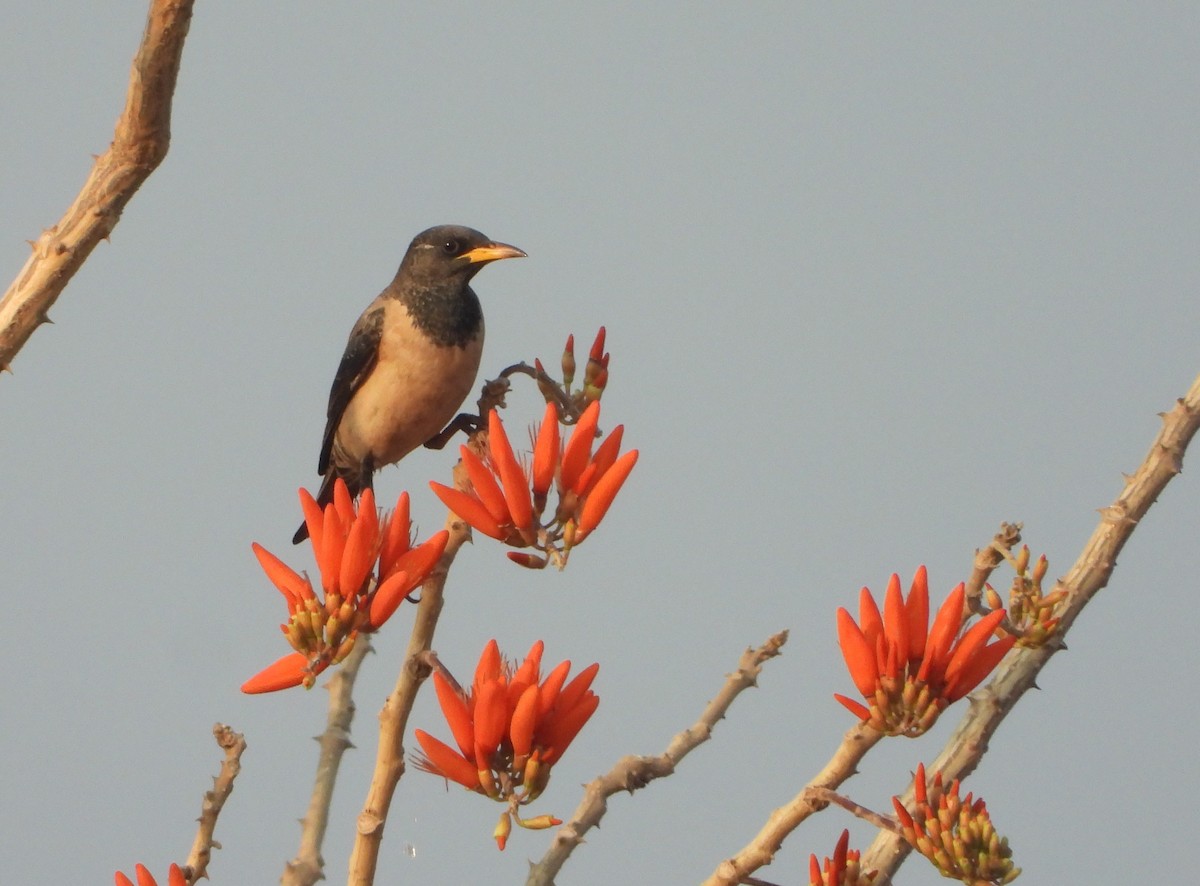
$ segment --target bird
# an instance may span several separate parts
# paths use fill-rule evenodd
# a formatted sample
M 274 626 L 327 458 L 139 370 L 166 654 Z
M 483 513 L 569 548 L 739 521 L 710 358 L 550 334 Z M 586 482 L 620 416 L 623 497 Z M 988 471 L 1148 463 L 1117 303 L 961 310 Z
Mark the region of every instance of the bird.
M 323 506 L 332 500 L 335 479 L 342 477 L 353 497 L 372 486 L 375 471 L 398 460 L 431 439 L 450 423 L 473 387 L 480 363 L 484 336 L 483 307 L 469 283 L 483 266 L 493 261 L 527 256 L 522 249 L 492 240 L 474 228 L 442 224 L 423 231 L 412 240 L 391 283 L 367 307 L 352 328 L 330 390 L 325 428 L 317 469 L 323 479 L 316 501 Z M 309 535 L 303 523 L 292 538 L 297 545 Z

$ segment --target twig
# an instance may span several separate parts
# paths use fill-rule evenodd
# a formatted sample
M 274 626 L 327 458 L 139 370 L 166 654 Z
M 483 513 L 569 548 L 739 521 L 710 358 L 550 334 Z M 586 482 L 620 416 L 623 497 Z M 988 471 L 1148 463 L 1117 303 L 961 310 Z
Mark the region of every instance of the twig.
M 702 886 L 733 886 L 744 881 L 747 876 L 771 861 L 786 837 L 808 817 L 826 807 L 829 801 L 817 797 L 812 790 L 817 787 L 835 789 L 856 773 L 858 763 L 884 735 L 860 722 L 851 728 L 844 736 L 841 744 L 825 767 L 788 803 L 772 812 L 763 828 L 747 845 L 735 855 L 721 862 Z
M 381 723 L 379 744 L 374 772 L 363 809 L 358 818 L 355 842 L 350 859 L 348 885 L 353 886 L 369 886 L 373 883 L 387 814 L 397 785 L 405 770 L 403 739 L 409 715 L 419 689 L 430 673 L 429 665 L 422 663 L 421 654 L 430 649 L 443 602 L 443 593 L 448 571 L 459 549 L 470 537 L 469 526 L 451 512 L 446 521 L 449 539 L 443 556 L 423 585 L 403 664 L 395 686 L 379 715 Z M 460 461 L 454 470 L 455 483 L 460 486 L 468 481 Z
M 706 707 L 697 722 L 674 737 L 663 754 L 650 757 L 629 755 L 623 758 L 606 774 L 594 780 L 586 786 L 583 799 L 570 820 L 557 831 L 551 845 L 541 860 L 531 867 L 526 886 L 549 886 L 575 847 L 583 841 L 583 835 L 590 829 L 598 825 L 607 808 L 606 799 L 620 791 L 632 792 L 645 786 L 652 780 L 670 775 L 678 764 L 689 752 L 709 738 L 717 722 L 722 719 L 736 697 L 744 690 L 755 685 L 763 663 L 777 655 L 787 639 L 788 631 L 781 631 L 756 649 L 748 649 L 742 654 L 737 671 L 728 676 L 721 690 Z
M 213 789 L 204 793 L 198 830 L 187 860 L 185 873 L 190 884 L 208 877 L 207 865 L 210 861 L 213 848 L 221 848 L 219 843 L 213 838 L 218 817 L 233 788 L 234 781 L 240 772 L 240 759 L 247 746 L 244 737 L 225 724 L 216 723 L 213 728 L 214 738 L 225 753 L 220 772 L 214 780 Z
M 832 790 L 822 787 L 812 787 L 808 789 L 813 798 L 824 801 L 831 805 L 837 805 L 859 818 L 872 824 L 879 828 L 898 832 L 902 829 L 895 817 L 875 812 Z
M 1055 586 L 1070 593 L 1059 624 L 1058 640 L 1039 648 L 1022 650 L 1003 664 L 987 687 L 970 698 L 970 706 L 940 754 L 926 770 L 942 772 L 945 779 L 964 778 L 975 769 L 1002 720 L 1026 691 L 1034 687 L 1038 674 L 1062 644 L 1061 640 L 1081 611 L 1108 582 L 1119 554 L 1132 532 L 1171 479 L 1181 471 L 1184 452 L 1200 425 L 1200 376 L 1169 413 L 1162 414 L 1163 425 L 1141 466 L 1125 479 L 1125 487 L 1112 504 L 1101 510 L 1100 522 L 1072 568 Z M 862 868 L 880 870 L 882 884 L 888 882 L 910 851 L 908 845 L 891 833 L 881 833 L 862 857 Z M 901 799 L 910 800 L 911 786 Z
M 9 369 L 12 360 L 39 325 L 49 322 L 48 310 L 99 242 L 109 236 L 130 198 L 165 158 L 169 146 L 171 104 L 194 0 L 152 0 L 142 41 L 133 62 L 125 107 L 117 122 L 111 146 L 97 158 L 82 190 L 57 224 L 45 230 L 32 246 L 34 251 L 0 302 L 0 370 Z
M 321 848 L 328 823 L 329 811 L 340 763 L 346 750 L 353 747 L 350 730 L 355 711 L 352 693 L 357 674 L 365 657 L 371 650 L 369 635 L 359 636 L 352 650 L 326 685 L 330 695 L 326 730 L 318 739 L 320 751 L 313 791 L 307 813 L 301 823 L 302 832 L 297 856 L 286 864 L 281 880 L 282 886 L 311 886 L 324 877 L 324 863 Z

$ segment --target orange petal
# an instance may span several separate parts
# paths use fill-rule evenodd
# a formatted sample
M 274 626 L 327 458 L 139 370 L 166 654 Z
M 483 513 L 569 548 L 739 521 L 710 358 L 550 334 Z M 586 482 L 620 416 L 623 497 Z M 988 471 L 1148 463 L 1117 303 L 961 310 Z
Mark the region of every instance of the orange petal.
M 557 405 L 552 401 L 547 404 L 535 444 L 532 471 L 532 489 L 535 495 L 542 496 L 546 495 L 553 480 L 560 456 L 560 435 Z
M 460 749 L 465 757 L 472 753 L 474 742 L 474 729 L 470 712 L 465 700 L 439 671 L 434 671 L 433 680 L 436 694 L 444 716 Z
M 866 721 L 870 719 L 870 710 L 859 702 L 837 693 L 833 693 L 833 697 L 844 706 L 861 721 Z
M 529 569 L 538 570 L 543 569 L 549 564 L 546 558 L 524 552 L 514 551 L 509 551 L 505 555 L 515 563 Z
M 408 551 L 411 543 L 410 500 L 407 492 L 402 492 L 398 499 L 396 508 L 385 521 L 382 532 L 382 539 L 379 559 L 380 575 L 384 579 L 393 571 L 396 560 Z
M 489 412 L 489 449 L 493 463 L 497 469 L 502 481 L 505 500 L 515 526 L 519 529 L 529 529 L 533 522 L 533 512 L 528 479 L 516 459 L 496 409 Z
M 905 607 L 908 626 L 909 647 L 908 656 L 914 670 L 923 657 L 928 629 L 928 618 L 929 610 L 927 574 L 925 566 L 921 564 L 914 575 Z
M 504 494 L 493 473 L 469 447 L 462 445 L 460 449 L 460 456 L 475 494 L 498 524 L 510 522 L 512 518 Z
M 409 590 L 423 583 L 443 555 L 449 538 L 449 533 L 445 530 L 440 530 L 423 543 L 409 550 L 395 561 L 391 568 L 392 572 L 401 571 L 406 572 L 410 579 Z
M 169 873 L 168 886 L 187 886 L 187 880 L 179 866 L 173 862 L 169 869 Z
M 327 595 L 340 592 L 338 583 L 340 575 L 340 567 L 346 541 L 347 527 L 333 503 L 325 505 L 324 516 L 324 528 L 322 544 L 320 550 L 315 552 L 322 579 L 322 585 Z
M 300 499 L 311 544 L 315 553 L 320 550 L 323 531 L 323 510 L 306 488 L 300 488 L 299 493 Z
M 555 708 L 560 711 L 569 709 L 577 705 L 588 691 L 599 669 L 598 663 L 594 663 L 584 669 L 561 690 Z
M 313 597 L 313 593 L 308 581 L 285 564 L 280 559 L 254 541 L 252 549 L 268 578 L 285 597 L 291 610 L 303 599 Z
M 984 646 L 1001 620 L 1005 617 L 1005 610 L 999 609 L 991 612 L 966 631 L 955 645 L 945 671 L 945 678 L 947 685 L 956 680 L 958 675 Z
M 837 611 L 838 641 L 851 676 L 859 692 L 866 698 L 872 698 L 879 679 L 878 666 L 875 651 L 849 613 L 845 608 L 839 607 Z
M 355 514 L 353 499 L 344 480 L 339 477 L 335 479 L 333 490 L 333 504 L 343 524 L 348 525 L 353 521 Z
M 832 861 L 830 882 L 835 884 L 839 884 L 843 882 L 849 838 L 849 833 L 847 829 L 844 829 L 836 845 Z
M 142 864 L 137 864 L 135 870 L 137 878 L 138 886 L 157 886 L 156 880 Z
M 121 872 L 117 871 L 114 876 L 115 878 L 115 886 L 134 886 L 131 880 Z
M 597 448 L 589 466 L 594 472 L 590 478 L 581 477 L 582 494 L 588 494 L 590 486 L 594 486 L 601 476 L 609 470 L 617 459 L 623 437 L 624 425 L 618 425 L 605 437 Z
M 549 723 L 539 723 L 537 739 L 538 745 L 546 749 L 541 758 L 543 765 L 550 766 L 559 759 L 582 728 L 594 713 L 599 703 L 598 695 L 590 694 L 573 707 L 559 715 L 554 716 Z
M 605 327 L 601 326 L 594 341 L 589 354 L 590 359 L 599 362 L 601 361 L 604 353 L 604 348 L 606 333 Z
M 638 450 L 631 450 L 620 457 L 600 479 L 585 500 L 581 511 L 576 539 L 580 540 L 599 525 L 638 459 Z
M 564 449 L 561 465 L 560 481 L 563 489 L 575 491 L 579 478 L 589 461 L 599 418 L 599 401 L 592 401 L 584 411 L 575 426 L 572 434 Z
M 914 797 L 919 804 L 923 806 L 928 805 L 926 772 L 923 763 L 918 763 L 913 782 L 914 784 Z
M 960 670 L 955 679 L 949 682 L 944 692 L 946 699 L 951 702 L 956 701 L 972 691 L 991 673 L 1017 641 L 1017 637 L 1009 635 L 980 650 L 969 663 Z
M 538 639 L 531 647 L 529 652 L 524 660 L 512 677 L 512 682 L 536 683 L 539 678 L 540 665 L 544 647 L 544 641 Z
M 446 506 L 460 518 L 474 528 L 495 539 L 504 540 L 506 534 L 497 523 L 479 499 L 455 489 L 430 480 L 430 487 Z
M 810 886 L 827 886 L 826 882 L 821 875 L 821 868 L 819 863 L 815 854 L 810 854 L 810 859 L 809 863 L 810 869 Z
M 506 734 L 509 721 L 505 683 L 500 680 L 491 680 L 482 684 L 476 699 L 473 715 L 474 733 L 474 755 L 477 768 L 483 772 L 492 769 L 492 757 Z
M 491 639 L 485 646 L 477 665 L 472 686 L 472 694 L 477 695 L 484 683 L 498 679 L 502 670 L 502 660 L 496 639 Z
M 930 630 L 919 674 L 921 680 L 932 683 L 941 681 L 949 661 L 949 651 L 961 627 L 965 596 L 965 587 L 961 582 L 950 594 L 939 609 Z
M 378 535 L 378 522 L 372 490 L 368 488 L 362 492 L 359 508 L 359 513 L 350 528 L 341 561 L 339 573 L 339 586 L 344 598 L 360 592 L 367 576 L 373 568 L 377 553 Z
M 893 668 L 903 668 L 907 663 L 909 646 L 908 621 L 898 574 L 892 573 L 885 597 L 884 618 L 884 629 L 891 648 L 890 653 L 896 655 L 899 660 Z
M 859 598 L 859 621 L 860 629 L 872 648 L 876 647 L 877 638 L 884 634 L 884 622 L 873 596 L 867 587 L 863 587 L 860 591 Z
M 414 586 L 406 572 L 400 569 L 394 572 L 378 586 L 372 595 L 368 608 L 368 621 L 372 630 L 379 630 L 395 612 Z
M 246 681 L 241 687 L 241 691 L 248 694 L 255 694 L 276 691 L 300 685 L 305 678 L 308 668 L 308 658 L 299 652 L 293 652 L 281 658 Z
M 444 743 L 420 729 L 414 729 L 414 734 L 431 766 L 426 769 L 475 791 L 480 789 L 478 777 L 475 766 Z
M 525 757 L 531 753 L 533 733 L 538 722 L 539 698 L 539 687 L 535 684 L 527 687 L 521 695 L 514 708 L 509 729 L 509 738 L 515 757 Z
M 570 669 L 570 660 L 561 663 L 552 670 L 540 687 L 540 707 L 539 716 L 543 716 L 556 705 L 562 688 Z

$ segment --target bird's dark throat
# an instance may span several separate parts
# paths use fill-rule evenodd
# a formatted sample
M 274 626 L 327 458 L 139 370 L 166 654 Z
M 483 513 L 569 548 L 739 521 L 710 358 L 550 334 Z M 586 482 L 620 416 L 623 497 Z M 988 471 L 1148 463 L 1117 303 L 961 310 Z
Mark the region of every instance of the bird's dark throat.
M 451 289 L 426 288 L 419 292 L 407 292 L 399 295 L 399 300 L 405 304 L 415 325 L 438 345 L 463 347 L 478 337 L 483 321 L 482 309 L 478 298 L 470 287 L 461 284 Z

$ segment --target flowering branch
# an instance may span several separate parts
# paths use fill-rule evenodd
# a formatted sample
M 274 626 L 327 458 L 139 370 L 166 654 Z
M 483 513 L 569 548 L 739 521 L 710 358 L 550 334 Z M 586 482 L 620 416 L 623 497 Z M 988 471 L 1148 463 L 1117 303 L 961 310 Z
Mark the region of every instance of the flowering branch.
M 301 823 L 302 829 L 298 855 L 286 864 L 281 880 L 282 886 L 311 886 L 325 877 L 321 849 L 328 822 L 329 810 L 337 775 L 344 752 L 351 747 L 350 729 L 355 711 L 352 694 L 359 667 L 370 649 L 369 637 L 361 637 L 326 686 L 330 694 L 326 729 L 319 739 L 320 751 L 313 791 L 307 813 Z
M 221 847 L 213 838 L 218 817 L 233 788 L 234 781 L 240 772 L 240 758 L 246 747 L 244 736 L 233 731 L 231 727 L 218 723 L 213 726 L 213 735 L 219 746 L 224 750 L 225 757 L 212 789 L 204 794 L 198 830 L 186 863 L 189 884 L 208 877 L 207 865 L 211 858 L 211 849 Z
M 674 737 L 663 754 L 651 757 L 629 755 L 623 758 L 606 774 L 594 780 L 586 786 L 583 799 L 568 822 L 556 832 L 553 842 L 541 860 L 532 866 L 526 886 L 549 886 L 575 847 L 581 843 L 586 832 L 599 824 L 607 809 L 606 799 L 622 790 L 632 792 L 645 786 L 653 780 L 672 774 L 680 761 L 697 746 L 709 739 L 716 724 L 723 718 L 735 699 L 742 691 L 755 685 L 763 663 L 778 655 L 788 636 L 788 631 L 780 631 L 756 649 L 750 648 L 743 652 L 737 670 L 728 676 L 721 690 L 706 707 L 697 722 Z
M 994 679 L 970 700 L 970 706 L 947 743 L 930 768 L 941 772 L 946 779 L 962 779 L 974 770 L 1003 719 L 1026 691 L 1033 687 L 1042 668 L 1063 645 L 1062 638 L 1088 602 L 1108 583 L 1119 553 L 1138 524 L 1172 478 L 1181 471 L 1184 452 L 1200 426 L 1200 376 L 1169 412 L 1162 414 L 1163 424 L 1140 468 L 1125 478 L 1125 487 L 1112 504 L 1102 510 L 1100 522 L 1072 568 L 1054 587 L 1068 593 L 1055 636 L 1041 647 L 1022 649 L 998 669 Z M 864 855 L 863 867 L 878 869 L 886 879 L 892 876 L 911 850 L 902 839 L 888 832 L 881 833 Z M 911 801 L 911 788 L 902 796 L 905 802 Z
M 96 159 L 84 187 L 58 223 L 45 230 L 33 245 L 33 253 L 0 301 L 0 371 L 8 369 L 13 358 L 40 324 L 49 322 L 48 311 L 98 243 L 110 235 L 130 198 L 165 158 L 169 146 L 171 105 L 194 0 L 152 0 L 142 41 L 133 62 L 125 107 L 118 120 L 110 147 Z
M 471 537 L 468 525 L 451 512 L 445 525 L 449 535 L 443 555 L 421 587 L 421 594 L 402 667 L 395 686 L 380 713 L 380 736 L 374 772 L 363 809 L 358 818 L 355 842 L 349 864 L 348 886 L 369 886 L 373 883 L 387 814 L 397 785 L 405 770 L 403 739 L 409 716 L 418 691 L 430 672 L 429 666 L 422 663 L 421 654 L 430 649 L 443 602 L 443 593 L 448 571 L 459 549 Z M 465 472 L 460 462 L 454 469 L 455 484 L 461 489 L 466 482 Z

